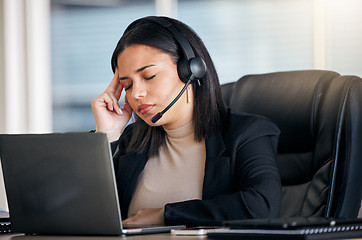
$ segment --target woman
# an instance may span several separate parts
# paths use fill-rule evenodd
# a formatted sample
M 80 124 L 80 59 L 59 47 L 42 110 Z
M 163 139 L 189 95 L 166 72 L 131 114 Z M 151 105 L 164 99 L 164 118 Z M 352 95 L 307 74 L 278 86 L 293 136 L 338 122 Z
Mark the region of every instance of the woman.
M 200 38 L 186 25 L 176 20 L 164 17 L 146 17 L 135 21 L 125 31 L 114 51 L 111 62 L 114 76 L 106 91 L 92 101 L 92 108 L 97 126 L 96 131 L 106 133 L 112 144 L 115 171 L 123 221 L 126 224 L 184 224 L 190 226 L 219 224 L 225 220 L 253 218 L 278 217 L 281 195 L 280 178 L 276 163 L 276 152 L 279 130 L 273 123 L 264 117 L 247 114 L 236 114 L 226 108 L 223 102 L 218 77 L 213 63 L 206 48 Z M 180 67 L 185 61 L 184 47 L 172 31 L 176 29 L 191 46 L 196 57 L 201 59 L 206 67 L 202 76 L 184 76 Z M 191 83 L 175 103 L 163 115 L 158 121 L 151 121 L 154 116 L 166 108 L 184 87 L 189 79 Z M 122 110 L 118 103 L 123 89 L 126 93 L 124 105 Z M 133 111 L 136 116 L 136 121 L 126 127 Z M 173 30 L 158 21 L 171 23 Z

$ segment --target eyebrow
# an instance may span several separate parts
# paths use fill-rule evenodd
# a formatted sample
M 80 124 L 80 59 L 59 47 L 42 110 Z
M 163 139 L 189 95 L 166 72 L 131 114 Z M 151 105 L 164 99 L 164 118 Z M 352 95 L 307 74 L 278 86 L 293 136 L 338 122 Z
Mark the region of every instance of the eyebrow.
M 137 73 L 141 72 L 146 69 L 150 67 L 156 66 L 153 64 L 149 64 L 151 65 L 147 65 L 140 68 L 135 71 Z M 124 80 L 128 79 L 128 77 L 120 77 L 119 80 Z

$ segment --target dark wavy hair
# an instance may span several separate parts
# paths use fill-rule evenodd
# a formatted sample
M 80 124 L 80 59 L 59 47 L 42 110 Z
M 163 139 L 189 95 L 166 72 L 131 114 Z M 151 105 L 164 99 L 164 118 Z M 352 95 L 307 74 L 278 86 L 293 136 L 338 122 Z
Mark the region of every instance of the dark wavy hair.
M 193 123 L 196 142 L 209 137 L 219 128 L 226 109 L 221 93 L 219 79 L 213 62 L 204 44 L 198 35 L 187 25 L 177 20 L 163 16 L 177 29 L 186 37 L 193 49 L 196 56 L 202 58 L 205 62 L 207 69 L 206 75 L 200 80 L 201 84 L 193 83 L 194 102 L 193 117 Z M 158 49 L 165 53 L 169 54 L 177 65 L 180 58 L 183 58 L 183 54 L 177 42 L 172 34 L 168 29 L 149 19 L 151 17 L 144 17 L 133 22 L 127 27 L 123 35 L 117 44 L 111 59 L 111 65 L 114 73 L 117 66 L 117 56 L 126 48 L 134 44 L 138 44 L 150 46 Z M 126 151 L 129 152 L 145 153 L 151 156 L 157 156 L 160 148 L 165 140 L 165 132 L 162 126 L 151 127 L 136 115 L 136 120 L 133 126 L 133 134 L 129 145 Z

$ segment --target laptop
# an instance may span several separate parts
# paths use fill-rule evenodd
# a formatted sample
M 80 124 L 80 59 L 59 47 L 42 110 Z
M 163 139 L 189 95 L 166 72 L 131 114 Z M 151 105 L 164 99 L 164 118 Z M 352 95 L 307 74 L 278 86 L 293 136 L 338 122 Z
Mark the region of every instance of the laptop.
M 0 135 L 0 155 L 6 192 L 7 196 L 12 232 L 31 234 L 64 235 L 124 235 L 169 232 L 173 229 L 185 228 L 185 226 L 151 226 L 127 229 L 122 224 L 119 202 L 109 142 L 105 134 L 99 133 L 53 133 L 51 134 L 17 134 L 13 135 L 5 134 Z
M 222 224 L 230 229 L 224 230 L 217 230 L 207 235 L 209 239 L 237 239 L 264 240 L 276 239 L 280 240 L 284 239 L 289 240 L 293 239 L 298 240 L 339 239 L 362 238 L 362 219 L 337 219 L 318 217 L 296 217 L 292 218 L 283 218 L 261 219 L 240 220 L 226 221 Z
M 0 209 L 0 234 L 5 233 L 11 233 L 11 227 L 9 217 L 9 213 L 6 211 L 2 209 Z

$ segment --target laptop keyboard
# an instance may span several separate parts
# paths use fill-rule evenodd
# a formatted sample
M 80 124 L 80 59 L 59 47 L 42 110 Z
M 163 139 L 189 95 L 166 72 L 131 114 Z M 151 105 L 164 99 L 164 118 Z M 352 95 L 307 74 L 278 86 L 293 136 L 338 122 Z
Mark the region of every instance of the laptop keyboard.
M 11 226 L 10 222 L 1 222 L 0 225 L 0 234 L 3 233 L 9 233 L 13 232 L 11 230 Z
M 322 227 L 318 228 L 310 228 L 302 229 L 301 232 L 302 234 L 309 235 L 315 234 L 315 235 L 327 233 L 347 232 L 360 231 L 362 231 L 362 225 L 351 225 L 345 226 L 341 225 L 343 226 Z

